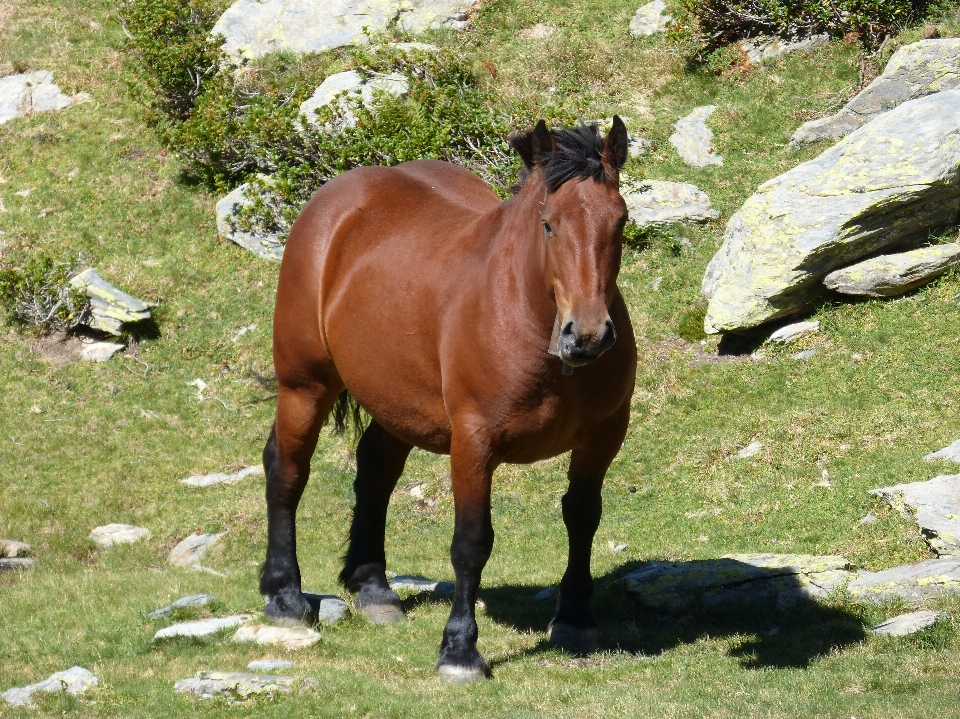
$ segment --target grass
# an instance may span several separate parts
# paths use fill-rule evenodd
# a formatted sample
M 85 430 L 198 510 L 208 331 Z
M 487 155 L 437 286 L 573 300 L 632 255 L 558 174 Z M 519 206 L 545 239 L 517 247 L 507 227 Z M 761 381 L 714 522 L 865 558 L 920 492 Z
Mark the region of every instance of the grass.
M 790 151 L 783 146 L 794 128 L 853 91 L 862 78 L 855 48 L 841 45 L 776 61 L 743 77 L 690 74 L 660 38 L 635 40 L 625 32 L 636 5 L 624 1 L 488 0 L 471 33 L 434 38 L 498 69 L 487 80 L 498 93 L 577 107 L 586 118 L 624 113 L 633 131 L 658 142 L 656 149 L 628 167 L 629 174 L 693 182 L 709 193 L 723 218 L 703 227 L 669 227 L 627 250 L 620 282 L 632 314 L 641 357 L 630 432 L 604 488 L 604 517 L 594 547 L 603 652 L 590 658 L 569 657 L 544 641 L 551 606 L 532 597 L 562 574 L 566 542 L 559 511 L 565 459 L 498 471 L 493 502 L 497 544 L 483 578 L 480 649 L 494 666 L 495 680 L 471 687 L 441 687 L 431 672 L 449 604 L 408 597 L 409 622 L 377 629 L 355 620 L 325 630 L 317 647 L 293 655 L 296 675 L 317 677 L 321 688 L 251 705 L 258 716 L 402 716 L 945 717 L 954 715 L 960 655 L 956 599 L 932 602 L 953 616 L 914 638 L 881 639 L 862 630 L 904 607 L 859 606 L 838 598 L 794 613 L 662 614 L 639 608 L 614 582 L 626 569 L 650 558 L 699 559 L 756 551 L 844 554 L 859 565 L 876 570 L 930 556 L 916 528 L 867 494 L 867 490 L 956 470 L 920 459 L 958 437 L 960 275 L 948 276 L 904 299 L 824 305 L 814 311 L 822 332 L 787 348 L 761 347 L 763 358 L 717 357 L 715 337 L 702 346 L 695 328 L 700 279 L 722 236 L 723 224 L 758 184 L 823 150 Z M 207 668 L 242 670 L 251 659 L 280 654 L 219 641 L 149 645 L 153 633 L 172 620 L 147 621 L 144 614 L 188 593 L 210 592 L 218 614 L 260 609 L 255 577 L 266 547 L 261 480 L 252 477 L 234 486 L 191 490 L 177 479 L 257 462 L 273 416 L 269 331 L 277 268 L 215 238 L 212 195 L 184 182 L 124 89 L 120 30 L 111 3 L 99 0 L 17 0 L 0 6 L 0 60 L 25 70 L 50 69 L 67 93 L 91 92 L 91 103 L 0 127 L 0 240 L 10 247 L 82 252 L 108 280 L 138 297 L 160 302 L 153 335 L 139 338 L 138 354 L 100 363 L 50 364 L 38 353 L 39 339 L 7 324 L 0 335 L 0 469 L 0 536 L 32 543 L 38 567 L 26 576 L 0 575 L 0 689 L 27 684 L 78 663 L 99 675 L 100 687 L 83 697 L 48 696 L 33 710 L 0 709 L 0 715 L 101 717 L 230 716 L 249 711 L 218 700 L 199 703 L 173 694 L 172 682 Z M 452 580 L 448 557 L 452 512 L 447 459 L 414 452 L 390 510 L 387 553 L 392 570 Z M 333 593 L 352 501 L 353 458 L 346 442 L 324 433 L 300 512 L 300 558 L 307 590 Z M 681 164 L 666 141 L 677 117 L 706 102 L 719 106 L 710 122 L 725 166 L 696 170 Z M 165 556 L 175 542 L 200 528 L 229 533 L 208 563 L 228 578 L 169 568 Z M 148 526 L 154 537 L 140 544 L 99 551 L 86 539 L 91 528 L 112 521 Z M 547 41 L 520 41 L 516 32 L 542 21 L 559 28 Z M 758 439 L 762 453 L 735 461 L 736 450 Z M 433 507 L 402 491 L 420 482 Z M 211 385 L 203 402 L 188 383 L 197 377 Z M 802 363 L 788 356 L 807 347 L 819 352 Z M 958 17 L 940 23 L 945 35 L 958 34 Z M 868 511 L 880 518 L 874 525 L 857 524 Z M 609 551 L 608 542 L 630 544 L 623 554 Z M 832 487 L 815 487 L 827 471 Z M 899 40 L 920 38 L 912 27 Z M 239 328 L 257 326 L 234 342 Z

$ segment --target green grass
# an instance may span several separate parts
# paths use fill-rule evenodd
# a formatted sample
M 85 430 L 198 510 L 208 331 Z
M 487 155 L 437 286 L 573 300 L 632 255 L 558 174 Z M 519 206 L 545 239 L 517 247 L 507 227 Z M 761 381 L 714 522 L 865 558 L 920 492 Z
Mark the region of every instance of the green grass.
M 823 331 L 788 348 L 760 348 L 764 358 L 715 357 L 716 338 L 705 340 L 706 359 L 694 328 L 702 271 L 721 241 L 723 224 L 757 185 L 822 150 L 791 152 L 783 146 L 793 130 L 860 82 L 856 49 L 842 45 L 782 59 L 745 77 L 694 75 L 660 39 L 634 40 L 625 31 L 636 4 L 618 0 L 568 1 L 490 0 L 468 35 L 438 34 L 436 39 L 499 69 L 488 81 L 497 93 L 578 107 L 584 116 L 629 115 L 631 130 L 658 142 L 658 148 L 627 168 L 630 174 L 696 183 L 710 195 L 723 218 L 704 227 L 674 227 L 648 235 L 626 253 L 620 283 L 631 310 L 641 356 L 630 433 L 604 488 L 604 516 L 595 545 L 596 602 L 605 651 L 587 659 L 572 658 L 545 643 L 551 606 L 532 597 L 561 577 L 567 545 L 559 511 L 565 458 L 527 467 L 503 467 L 495 477 L 494 520 L 498 543 L 483 578 L 480 649 L 494 666 L 494 681 L 462 688 L 440 686 L 432 671 L 449 604 L 408 598 L 410 622 L 379 629 L 355 620 L 324 630 L 321 644 L 293 655 L 296 675 L 318 677 L 320 688 L 252 705 L 257 716 L 371 716 L 946 717 L 955 715 L 960 638 L 955 617 L 915 637 L 883 640 L 862 631 L 903 607 L 864 607 L 837 600 L 793 613 L 661 614 L 638 608 L 614 581 L 626 569 L 650 558 L 699 559 L 750 551 L 843 553 L 858 565 L 877 570 L 930 556 L 916 528 L 866 493 L 868 489 L 954 471 L 955 465 L 923 463 L 921 456 L 956 439 L 960 418 L 960 276 L 949 276 L 901 300 L 824 305 L 813 312 Z M 51 365 L 36 352 L 37 338 L 6 325 L 0 338 L 0 469 L 0 536 L 32 543 L 38 567 L 27 576 L 0 575 L 0 691 L 80 663 L 98 675 L 101 686 L 82 698 L 45 696 L 38 711 L 0 708 L 0 716 L 142 717 L 238 715 L 252 710 L 175 696 L 171 684 L 204 668 L 242 670 L 251 659 L 281 654 L 217 641 L 150 646 L 151 634 L 170 620 L 145 621 L 145 614 L 186 593 L 214 593 L 217 614 L 260 609 L 256 572 L 266 550 L 262 480 L 250 478 L 235 486 L 191 490 L 177 479 L 257 462 L 273 416 L 269 331 L 277 268 L 215 238 L 212 194 L 185 184 L 125 90 L 120 52 L 123 38 L 109 1 L 18 0 L 0 7 L 0 58 L 26 70 L 51 69 L 66 92 L 91 92 L 93 102 L 0 127 L 0 230 L 8 247 L 82 252 L 110 282 L 144 299 L 158 301 L 156 336 L 140 338 L 139 353 L 98 364 Z M 447 459 L 415 452 L 399 487 L 423 482 L 432 508 L 399 491 L 390 509 L 387 551 L 391 570 L 452 580 L 448 557 L 452 512 Z M 299 545 L 306 590 L 334 593 L 351 504 L 353 460 L 346 442 L 324 433 L 300 512 Z M 678 116 L 705 102 L 719 105 L 711 122 L 725 166 L 696 170 L 681 164 L 666 141 Z M 208 563 L 228 578 L 169 568 L 165 556 L 175 542 L 197 529 L 230 532 Z M 148 526 L 154 537 L 137 545 L 98 551 L 86 539 L 91 528 L 112 521 Z M 546 41 L 519 41 L 516 32 L 541 21 L 559 27 Z M 764 450 L 746 461 L 731 456 L 754 439 Z M 187 383 L 197 377 L 211 384 L 204 402 Z M 818 353 L 798 363 L 788 355 L 810 347 Z M 958 615 L 960 600 L 931 603 Z M 940 25 L 945 34 L 958 33 L 956 18 Z M 623 554 L 611 553 L 607 542 L 630 544 Z M 258 327 L 234 342 L 236 331 L 254 322 Z M 826 469 L 833 487 L 816 487 Z M 881 521 L 858 525 L 868 511 Z

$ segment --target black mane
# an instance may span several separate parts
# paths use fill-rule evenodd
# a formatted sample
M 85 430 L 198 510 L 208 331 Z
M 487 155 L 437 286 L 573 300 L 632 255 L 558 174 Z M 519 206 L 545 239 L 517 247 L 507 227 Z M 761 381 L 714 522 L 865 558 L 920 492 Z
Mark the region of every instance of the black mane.
M 608 176 L 607 170 L 602 161 L 604 143 L 596 123 L 586 124 L 581 121 L 576 128 L 560 130 L 552 133 L 557 148 L 541 167 L 544 180 L 550 193 L 554 193 L 567 181 L 575 179 L 581 180 L 590 179 L 599 182 L 615 179 Z

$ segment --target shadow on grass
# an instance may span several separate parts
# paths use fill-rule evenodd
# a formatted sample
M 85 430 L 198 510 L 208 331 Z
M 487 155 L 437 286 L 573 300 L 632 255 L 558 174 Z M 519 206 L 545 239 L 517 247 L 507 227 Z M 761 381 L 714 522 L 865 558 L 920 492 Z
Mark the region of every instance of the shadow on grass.
M 777 569 L 762 569 L 730 559 L 684 562 L 673 564 L 679 571 L 671 578 L 653 580 L 648 587 L 656 596 L 653 607 L 628 591 L 620 580 L 628 573 L 651 565 L 645 562 L 630 562 L 597 579 L 592 606 L 600 627 L 600 651 L 619 651 L 652 657 L 705 637 L 740 637 L 744 639 L 730 652 L 747 669 L 776 668 L 802 668 L 835 649 L 860 642 L 866 637 L 860 617 L 851 610 L 814 601 L 801 595 L 802 580 Z M 555 610 L 555 601 L 535 601 L 534 596 L 543 588 L 538 586 L 510 585 L 480 590 L 480 595 L 486 605 L 486 614 L 495 621 L 522 631 L 544 631 Z M 719 565 L 724 573 L 751 577 L 728 585 L 722 591 L 704 590 L 703 577 Z M 528 655 L 551 650 L 551 645 L 544 641 L 522 653 Z

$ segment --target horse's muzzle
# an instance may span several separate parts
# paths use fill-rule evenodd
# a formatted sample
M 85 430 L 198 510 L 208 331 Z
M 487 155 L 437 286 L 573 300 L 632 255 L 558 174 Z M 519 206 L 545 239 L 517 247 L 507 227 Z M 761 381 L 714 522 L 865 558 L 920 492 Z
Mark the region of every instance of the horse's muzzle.
M 616 334 L 614 324 L 608 316 L 604 323 L 594 332 L 586 332 L 579 326 L 575 320 L 569 320 L 562 325 L 558 345 L 559 355 L 564 362 L 573 367 L 583 366 L 595 360 L 607 350 L 615 344 Z

